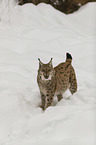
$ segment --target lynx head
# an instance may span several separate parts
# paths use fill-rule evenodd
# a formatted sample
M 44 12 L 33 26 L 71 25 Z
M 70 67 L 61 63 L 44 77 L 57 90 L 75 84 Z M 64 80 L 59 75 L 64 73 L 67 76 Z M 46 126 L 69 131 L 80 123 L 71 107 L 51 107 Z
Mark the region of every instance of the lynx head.
M 54 77 L 55 71 L 52 64 L 52 57 L 49 63 L 45 64 L 44 65 L 38 57 L 39 62 L 39 66 L 38 75 L 40 79 L 46 81 L 50 80 Z

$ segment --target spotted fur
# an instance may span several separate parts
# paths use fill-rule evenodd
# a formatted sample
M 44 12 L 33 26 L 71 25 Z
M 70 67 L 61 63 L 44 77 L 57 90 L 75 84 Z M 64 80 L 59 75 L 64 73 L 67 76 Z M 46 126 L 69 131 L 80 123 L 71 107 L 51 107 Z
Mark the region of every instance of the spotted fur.
M 42 104 L 41 106 L 44 111 L 47 107 L 48 107 L 52 105 L 54 97 L 54 95 L 58 95 L 57 96 L 59 102 L 63 97 L 62 96 L 64 92 L 68 89 L 70 90 L 71 94 L 74 94 L 77 90 L 77 82 L 75 73 L 74 69 L 71 64 L 72 58 L 72 57 L 68 52 L 66 55 L 66 61 L 53 68 L 52 62 L 52 58 L 49 63 L 45 64 L 43 64 L 40 60 L 41 59 L 38 59 L 39 61 L 39 66 L 37 78 L 37 82 L 40 90 L 41 96 Z

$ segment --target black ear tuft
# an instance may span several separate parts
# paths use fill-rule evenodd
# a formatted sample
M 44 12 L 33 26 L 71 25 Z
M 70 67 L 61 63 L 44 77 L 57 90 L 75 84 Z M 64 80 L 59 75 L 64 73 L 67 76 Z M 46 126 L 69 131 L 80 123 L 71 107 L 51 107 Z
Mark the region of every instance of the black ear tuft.
M 51 58 L 51 62 L 52 60 L 54 58 Z
M 72 61 L 72 57 L 71 54 L 67 53 L 66 52 L 66 57 L 67 59 L 71 59 Z
M 53 67 L 52 63 L 52 59 L 53 59 L 52 57 L 49 63 L 48 63 L 50 67 Z
M 38 58 L 39 62 L 39 69 L 43 64 L 40 59 L 41 58 Z
M 40 58 L 37 59 L 40 61 Z

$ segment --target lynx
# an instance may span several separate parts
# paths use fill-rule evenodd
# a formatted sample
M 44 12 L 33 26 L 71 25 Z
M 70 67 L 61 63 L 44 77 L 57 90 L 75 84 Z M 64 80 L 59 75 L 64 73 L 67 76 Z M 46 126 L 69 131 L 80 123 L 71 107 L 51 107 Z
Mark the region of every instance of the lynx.
M 42 104 L 41 106 L 44 111 L 47 107 L 48 107 L 52 105 L 55 94 L 57 97 L 59 102 L 63 97 L 62 96 L 64 92 L 68 89 L 70 90 L 71 94 L 74 94 L 77 90 L 77 82 L 75 73 L 74 69 L 71 64 L 72 60 L 72 56 L 68 53 L 66 53 L 66 61 L 53 68 L 52 61 L 52 57 L 49 63 L 45 64 L 44 65 L 38 57 L 39 62 L 39 66 L 37 78 L 37 82 L 40 90 L 41 96 Z

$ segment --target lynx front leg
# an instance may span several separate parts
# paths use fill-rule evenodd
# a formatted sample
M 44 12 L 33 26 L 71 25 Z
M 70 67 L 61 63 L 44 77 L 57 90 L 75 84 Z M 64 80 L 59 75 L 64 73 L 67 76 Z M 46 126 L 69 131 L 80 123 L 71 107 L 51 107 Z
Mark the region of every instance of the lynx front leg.
M 41 99 L 42 103 L 40 107 L 44 110 L 45 110 L 45 103 L 46 99 L 45 101 L 45 96 L 42 92 L 41 95 Z
M 52 100 L 52 98 L 51 100 L 49 94 L 43 95 L 45 94 L 41 93 L 41 97 L 42 103 L 41 107 L 44 111 L 47 107 L 51 106 L 52 102 L 51 104 Z
M 44 110 L 50 106 L 52 106 L 53 102 L 54 95 L 50 96 L 52 95 L 46 94 L 46 97 L 45 95 L 41 93 L 41 97 L 42 103 L 41 108 Z
M 53 100 L 54 96 L 51 96 L 47 98 L 47 107 L 46 107 L 47 109 L 50 105 L 51 107 L 53 103 Z
M 54 97 L 54 94 L 51 90 L 51 93 L 47 93 L 45 99 L 45 109 L 49 107 L 50 106 L 52 106 Z
M 58 96 L 57 94 L 58 102 L 62 99 L 63 99 L 62 94 L 59 94 Z

